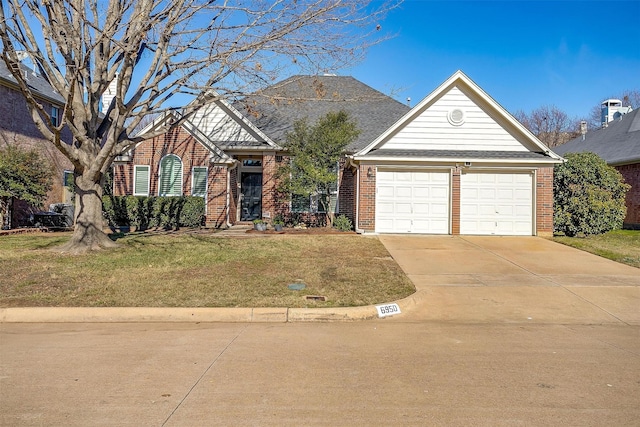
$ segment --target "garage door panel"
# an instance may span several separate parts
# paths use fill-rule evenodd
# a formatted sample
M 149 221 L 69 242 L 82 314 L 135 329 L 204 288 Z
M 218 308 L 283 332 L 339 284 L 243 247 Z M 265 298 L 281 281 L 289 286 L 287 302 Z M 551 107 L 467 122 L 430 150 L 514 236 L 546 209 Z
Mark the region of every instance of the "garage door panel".
M 449 210 L 450 172 L 402 171 L 378 171 L 377 178 L 376 209 L 376 232 L 448 234 L 449 230 Z M 387 190 L 393 187 L 393 191 Z
M 412 198 L 417 199 L 422 200 L 420 199 L 428 200 L 431 194 L 430 188 L 421 185 L 421 186 L 414 187 L 413 189 Z
M 382 186 L 378 187 L 378 195 L 383 198 L 393 198 L 394 194 L 395 188 L 391 186 Z
M 461 234 L 531 235 L 533 231 L 533 176 L 529 173 L 504 173 L 474 172 L 461 175 Z

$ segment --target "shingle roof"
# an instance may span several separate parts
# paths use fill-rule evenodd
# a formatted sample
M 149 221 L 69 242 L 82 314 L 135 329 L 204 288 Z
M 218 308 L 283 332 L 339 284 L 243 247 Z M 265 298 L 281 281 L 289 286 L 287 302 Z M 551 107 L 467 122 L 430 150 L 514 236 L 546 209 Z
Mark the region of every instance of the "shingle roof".
M 344 110 L 356 121 L 361 132 L 358 138 L 347 149 L 352 152 L 363 148 L 409 111 L 409 107 L 349 76 L 336 76 L 332 75 L 314 76 L 296 75 L 254 94 L 248 96 L 234 105 L 250 120 L 276 143 L 281 143 L 284 139 L 287 131 L 291 130 L 295 121 L 305 118 L 312 124 L 327 113 Z
M 470 150 L 413 150 L 391 149 L 377 149 L 369 152 L 363 157 L 394 157 L 411 159 L 416 158 L 447 159 L 454 158 L 462 160 L 468 159 L 507 160 L 542 160 L 549 157 L 543 153 L 539 153 L 526 151 L 492 151 Z
M 29 86 L 34 92 L 34 93 L 51 101 L 57 102 L 64 105 L 64 98 L 58 94 L 44 77 L 23 64 L 20 64 L 20 68 L 22 73 L 27 76 L 27 82 Z M 17 81 L 11 73 L 3 60 L 0 60 L 0 79 L 13 85 L 17 85 Z
M 584 140 L 580 136 L 562 145 L 553 148 L 554 152 L 561 155 L 568 153 L 579 152 L 592 152 L 597 154 L 601 157 L 609 164 L 613 165 L 635 163 L 640 162 L 640 109 L 638 109 L 626 114 L 622 115 L 620 119 L 609 122 L 607 127 L 587 132 Z

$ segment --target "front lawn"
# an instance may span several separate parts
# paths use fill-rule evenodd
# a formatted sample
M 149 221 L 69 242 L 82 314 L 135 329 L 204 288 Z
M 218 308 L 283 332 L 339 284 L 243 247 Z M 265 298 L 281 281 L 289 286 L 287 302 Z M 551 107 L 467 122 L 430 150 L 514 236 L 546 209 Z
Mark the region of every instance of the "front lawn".
M 315 307 L 367 305 L 392 301 L 408 296 L 416 290 L 377 238 L 370 238 L 354 235 L 282 235 L 241 239 L 217 237 L 213 234 L 160 234 L 146 233 L 126 235 L 118 240 L 121 248 L 78 256 L 63 255 L 48 249 L 61 244 L 70 238 L 70 233 L 0 236 L 0 307 L 34 306 L 191 307 Z M 308 301 L 304 295 L 326 296 L 328 301 Z M 303 283 L 307 287 L 302 291 L 290 290 L 288 284 Z
M 616 230 L 600 235 L 589 236 L 584 238 L 574 237 L 557 236 L 553 238 L 554 241 L 586 251 L 621 263 L 640 268 L 640 231 L 636 230 Z

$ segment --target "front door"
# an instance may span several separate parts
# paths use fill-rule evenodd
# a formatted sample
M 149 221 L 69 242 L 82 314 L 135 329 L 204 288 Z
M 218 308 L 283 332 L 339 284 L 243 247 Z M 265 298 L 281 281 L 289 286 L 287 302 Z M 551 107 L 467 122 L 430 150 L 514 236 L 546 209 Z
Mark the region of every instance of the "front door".
M 241 216 L 240 221 L 250 221 L 261 218 L 262 214 L 261 208 L 262 186 L 262 173 L 244 172 L 241 175 Z

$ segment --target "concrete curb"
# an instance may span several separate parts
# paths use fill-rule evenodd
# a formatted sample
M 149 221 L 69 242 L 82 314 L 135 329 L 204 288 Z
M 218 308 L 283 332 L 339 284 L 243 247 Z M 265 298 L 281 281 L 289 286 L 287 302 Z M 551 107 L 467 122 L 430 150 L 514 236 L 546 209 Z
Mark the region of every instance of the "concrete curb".
M 319 322 L 356 321 L 377 318 L 377 311 L 374 305 L 356 307 L 314 308 L 173 308 L 147 307 L 36 307 L 0 308 L 0 323 L 120 323 L 143 322 L 203 322 L 254 323 Z M 419 292 L 396 302 L 400 307 L 401 313 L 414 307 L 420 299 Z

